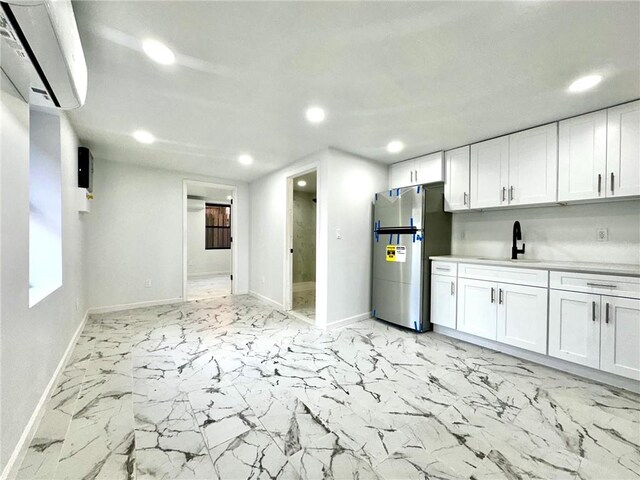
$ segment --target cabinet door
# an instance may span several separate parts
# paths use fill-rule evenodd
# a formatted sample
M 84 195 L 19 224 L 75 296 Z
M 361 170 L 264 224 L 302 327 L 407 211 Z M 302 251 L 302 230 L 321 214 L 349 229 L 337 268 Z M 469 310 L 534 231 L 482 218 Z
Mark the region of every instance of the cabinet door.
M 605 371 L 636 380 L 640 380 L 640 300 L 615 297 L 602 296 L 602 316 L 601 359 L 600 368 Z
M 565 291 L 551 290 L 549 301 L 549 355 L 564 360 L 594 368 L 599 368 L 600 362 L 600 333 L 601 329 L 600 316 L 600 296 L 589 294 Z
M 543 288 L 505 284 L 498 284 L 497 341 L 546 355 L 547 349 L 547 289 Z
M 607 128 L 607 114 L 606 110 L 595 112 L 559 122 L 559 160 L 558 183 L 558 201 L 566 201 L 597 198 L 605 196 L 606 182 L 606 150 Z
M 437 152 L 414 159 L 415 169 L 414 176 L 415 174 L 414 182 L 417 184 L 423 184 L 444 181 L 444 169 L 443 152 Z
M 557 148 L 557 123 L 553 123 L 509 135 L 509 145 L 508 190 L 507 197 L 510 205 L 524 205 L 555 202 L 557 198 L 557 171 L 558 167 Z
M 497 309 L 496 296 L 497 292 L 495 283 L 477 280 L 458 278 L 458 307 L 457 330 L 492 340 L 496 340 L 496 321 Z
M 456 327 L 456 278 L 438 275 L 432 275 L 431 280 L 431 323 L 455 329 Z
M 413 185 L 417 183 L 414 179 L 415 175 L 415 162 L 411 160 L 394 164 L 389 167 L 389 188 L 399 188 Z
M 469 190 L 470 182 L 470 146 L 465 146 L 460 148 L 449 151 L 445 153 L 445 163 L 446 167 L 445 184 L 445 211 L 451 211 L 468 210 L 470 206 Z
M 470 183 L 471 205 L 475 208 L 495 207 L 508 204 L 506 193 L 508 174 L 509 136 L 505 136 L 476 144 L 470 146 Z
M 635 195 L 640 195 L 640 100 L 608 109 L 607 146 L 607 169 L 606 196 L 615 197 Z

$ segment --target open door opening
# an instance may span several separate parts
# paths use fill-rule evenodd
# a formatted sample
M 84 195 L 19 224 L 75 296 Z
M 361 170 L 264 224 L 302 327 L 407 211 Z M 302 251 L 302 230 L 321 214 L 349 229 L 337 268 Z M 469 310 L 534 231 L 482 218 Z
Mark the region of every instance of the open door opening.
M 315 322 L 316 312 L 316 257 L 317 217 L 316 213 L 317 201 L 317 175 L 315 170 L 293 178 L 293 186 L 291 210 L 292 281 L 291 308 L 294 313 L 313 323 Z
M 234 219 L 233 204 L 234 188 L 198 182 L 185 182 L 186 201 L 184 246 L 185 250 L 184 295 L 186 301 L 194 301 L 231 295 L 233 291 L 233 235 L 232 230 Z

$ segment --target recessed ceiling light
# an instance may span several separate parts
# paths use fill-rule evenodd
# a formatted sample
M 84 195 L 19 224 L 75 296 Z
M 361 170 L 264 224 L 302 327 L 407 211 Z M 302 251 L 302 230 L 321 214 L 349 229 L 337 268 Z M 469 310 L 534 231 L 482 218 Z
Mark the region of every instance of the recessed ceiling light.
M 145 144 L 151 144 L 155 141 L 155 137 L 150 133 L 146 131 L 142 130 L 138 130 L 132 133 L 133 137 L 139 142 Z
M 321 107 L 314 106 L 307 109 L 305 114 L 308 121 L 312 123 L 320 123 L 324 121 L 326 116 L 325 112 Z
M 143 50 L 150 58 L 158 63 L 165 65 L 173 64 L 175 61 L 175 55 L 167 46 L 160 42 L 155 40 L 148 39 L 143 42 Z
M 395 140 L 388 143 L 386 148 L 389 153 L 397 153 L 401 152 L 404 148 L 404 144 L 400 141 Z
M 297 185 L 301 187 L 305 187 L 307 184 L 308 183 L 304 180 L 299 180 L 297 183 Z
M 569 91 L 574 93 L 581 92 L 585 91 L 592 88 L 598 84 L 602 81 L 602 75 L 589 75 L 580 78 L 574 81 L 569 87 Z
M 250 155 L 246 154 L 240 154 L 238 158 L 239 163 L 243 164 L 244 165 L 249 165 L 253 163 L 253 159 Z

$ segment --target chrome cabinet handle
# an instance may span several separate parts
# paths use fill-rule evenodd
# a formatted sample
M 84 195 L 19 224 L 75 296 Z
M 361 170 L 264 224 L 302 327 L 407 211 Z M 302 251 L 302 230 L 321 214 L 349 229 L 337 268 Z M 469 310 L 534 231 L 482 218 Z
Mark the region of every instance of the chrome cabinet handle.
M 611 190 L 612 195 L 614 192 L 614 172 L 610 172 Z
M 506 187 L 503 186 L 502 189 L 502 201 L 505 201 L 506 199 Z
M 596 318 L 596 303 L 594 300 L 592 303 L 592 321 L 595 322 Z
M 451 285 L 451 294 L 452 296 L 455 295 L 455 284 L 452 280 Z
M 514 197 L 514 187 L 512 186 L 510 186 L 509 193 L 509 200 L 512 201 L 513 201 Z
M 605 306 L 605 320 L 608 325 L 610 317 L 609 314 L 609 303 L 607 302 Z
M 450 270 L 450 268 L 446 267 L 436 267 L 436 270 L 444 271 L 449 272 Z
M 463 192 L 463 205 L 466 206 L 467 204 L 467 193 L 465 192 Z
M 411 178 L 410 182 L 413 183 L 413 170 L 411 170 L 410 173 Z
M 495 290 L 492 286 L 491 291 L 491 303 L 495 303 Z
M 414 170 L 415 174 L 415 181 L 418 182 L 418 170 L 416 170 L 418 169 Z
M 617 288 L 617 286 L 615 285 L 603 284 L 593 283 L 587 282 L 587 286 L 593 287 L 612 288 Z
M 501 289 L 499 289 L 499 304 L 503 304 L 503 290 Z
M 600 174 L 598 174 L 598 186 L 597 188 L 598 194 L 600 197 L 601 191 L 602 175 Z

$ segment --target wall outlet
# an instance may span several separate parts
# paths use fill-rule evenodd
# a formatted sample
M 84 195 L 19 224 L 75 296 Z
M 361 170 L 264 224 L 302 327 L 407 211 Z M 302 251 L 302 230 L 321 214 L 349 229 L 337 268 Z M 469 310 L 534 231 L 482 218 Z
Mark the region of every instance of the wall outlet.
M 597 230 L 597 241 L 601 242 L 605 242 L 608 241 L 608 229 L 606 228 L 602 228 Z
M 145 279 L 145 288 L 149 288 L 151 287 L 152 283 L 151 279 L 147 279 L 146 281 Z
M 339 228 L 337 228 L 336 231 L 336 239 L 341 239 L 342 237 L 341 233 L 341 229 Z
M 75 303 L 75 307 L 76 311 L 79 311 L 80 305 L 80 299 L 78 298 L 76 298 Z

